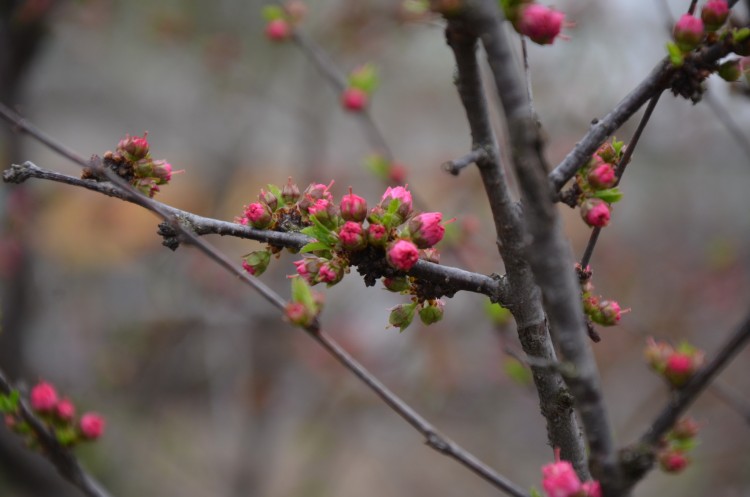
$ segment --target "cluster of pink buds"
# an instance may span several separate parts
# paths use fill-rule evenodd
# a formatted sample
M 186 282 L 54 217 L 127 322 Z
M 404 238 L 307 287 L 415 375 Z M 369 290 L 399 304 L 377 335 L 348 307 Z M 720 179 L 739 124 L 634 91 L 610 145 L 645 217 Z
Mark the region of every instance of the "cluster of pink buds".
M 582 268 L 577 263 L 576 268 L 581 283 L 583 307 L 585 313 L 592 322 L 605 326 L 613 326 L 618 324 L 621 319 L 623 313 L 629 312 L 630 309 L 622 309 L 616 301 L 607 299 L 594 295 L 594 286 L 591 280 L 593 273 L 590 267 Z
M 301 249 L 303 257 L 294 263 L 298 277 L 311 286 L 321 283 L 331 286 L 341 281 L 352 265 L 356 265 L 368 282 L 383 276 L 387 289 L 415 296 L 411 316 L 419 309 L 420 319 L 429 324 L 439 321 L 443 313 L 443 301 L 421 290 L 415 281 L 405 275 L 421 258 L 434 263 L 439 261 L 439 255 L 434 246 L 442 240 L 446 230 L 440 212 L 415 213 L 412 198 L 406 186 L 388 187 L 377 205 L 369 209 L 365 199 L 353 193 L 351 189 L 336 204 L 330 191 L 332 184 L 312 184 L 302 192 L 290 179 L 282 189 L 272 184 L 261 190 L 257 202 L 244 206 L 244 213 L 236 221 L 257 229 L 281 231 L 300 231 L 314 240 Z M 257 276 L 267 269 L 272 254 L 281 251 L 278 247 L 270 246 L 265 250 L 253 252 L 244 257 L 243 266 L 248 273 Z M 403 329 L 407 320 L 403 318 L 392 324 Z
M 685 342 L 680 343 L 676 348 L 663 341 L 656 341 L 652 338 L 648 338 L 644 354 L 649 367 L 665 378 L 671 387 L 680 388 L 687 382 L 704 363 L 704 352 Z
M 544 45 L 552 44 L 558 37 L 565 38 L 561 33 L 563 27 L 568 26 L 565 22 L 565 14 L 543 5 L 536 3 L 531 0 L 501 0 L 506 18 L 512 23 L 515 30 L 537 44 Z
M 373 65 L 368 63 L 357 68 L 348 75 L 347 84 L 341 95 L 341 102 L 345 110 L 355 112 L 359 112 L 363 110 L 367 107 L 372 94 L 378 86 L 378 81 L 377 70 Z
M 29 396 L 29 404 L 34 412 L 55 435 L 56 439 L 63 445 L 70 447 L 77 445 L 81 442 L 95 440 L 101 437 L 104 431 L 105 423 L 101 415 L 93 412 L 86 412 L 77 419 L 75 405 L 67 398 L 60 398 L 55 388 L 51 384 L 42 381 L 33 387 Z M 0 413 L 4 414 L 5 424 L 14 431 L 27 437 L 27 442 L 31 445 L 35 445 L 35 435 L 31 428 L 21 414 L 19 392 L 15 391 L 9 395 L 0 395 Z
M 126 180 L 135 188 L 152 198 L 160 190 L 160 186 L 168 184 L 175 172 L 170 163 L 164 160 L 156 160 L 151 157 L 149 145 L 146 132 L 143 137 L 126 135 L 118 144 L 116 150 L 106 152 L 103 156 L 104 165 Z M 93 170 L 85 169 L 83 175 L 83 179 L 92 179 L 103 180 L 107 178 L 99 178 Z
M 691 418 L 682 418 L 677 422 L 669 433 L 664 437 L 660 441 L 657 448 L 657 459 L 662 470 L 668 473 L 679 473 L 688 466 L 690 462 L 689 453 L 697 444 L 697 435 L 699 431 L 699 424 Z
M 262 13 L 263 17 L 266 22 L 265 34 L 268 39 L 275 42 L 281 42 L 291 38 L 293 27 L 303 19 L 307 11 L 307 7 L 301 0 L 290 0 L 282 6 L 276 5 L 271 5 L 265 6 Z
M 616 170 L 617 166 L 621 159 L 624 151 L 624 143 L 613 139 L 611 143 L 607 142 L 602 145 L 585 165 L 577 171 L 575 179 L 578 193 L 578 202 L 581 216 L 586 224 L 592 227 L 602 228 L 608 225 L 611 218 L 612 204 L 622 199 L 622 194 L 615 186 L 618 181 Z
M 548 497 L 601 497 L 602 494 L 599 482 L 594 480 L 591 481 L 581 482 L 572 465 L 569 461 L 560 461 L 560 448 L 555 448 L 555 462 L 542 467 L 542 476 L 543 474 L 542 486 Z

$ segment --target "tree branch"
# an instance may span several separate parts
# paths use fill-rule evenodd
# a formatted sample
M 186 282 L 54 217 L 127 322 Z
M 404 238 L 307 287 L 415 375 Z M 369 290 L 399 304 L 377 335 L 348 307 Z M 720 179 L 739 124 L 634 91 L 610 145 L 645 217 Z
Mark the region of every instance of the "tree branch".
M 24 400 L 20 398 L 19 405 L 20 415 L 28 424 L 35 435 L 42 449 L 42 455 L 51 462 L 63 478 L 79 489 L 86 495 L 90 497 L 110 497 L 109 492 L 93 477 L 84 470 L 75 456 L 70 450 L 59 443 L 54 434 L 50 432 L 41 420 L 39 420 Z M 15 389 L 7 378 L 2 370 L 0 370 L 0 393 L 8 395 Z
M 500 155 L 490 120 L 476 56 L 477 42 L 477 33 L 473 31 L 473 24 L 459 19 L 449 19 L 446 34 L 447 41 L 453 51 L 457 66 L 455 83 L 466 113 L 472 136 L 472 149 L 482 151 L 476 161 L 490 205 L 496 229 L 498 249 L 504 262 L 510 291 L 507 305 L 516 320 L 519 338 L 526 354 L 531 358 L 557 364 L 557 358 L 549 335 L 539 292 L 528 264 L 524 256 L 524 230 L 517 204 L 512 200 L 505 175 L 499 160 Z M 562 457 L 573 464 L 577 472 L 584 480 L 589 478 L 586 452 L 567 389 L 558 371 L 554 369 L 538 367 L 532 363 L 533 377 L 539 398 L 541 412 L 546 421 L 548 439 L 552 448 L 560 448 Z
M 579 283 L 575 274 L 571 250 L 563 235 L 561 223 L 552 199 L 553 195 L 547 177 L 542 141 L 537 123 L 531 114 L 524 87 L 515 65 L 509 43 L 501 29 L 502 14 L 493 0 L 476 0 L 470 3 L 466 11 L 467 21 L 471 23 L 480 35 L 506 119 L 512 146 L 511 158 L 520 186 L 524 203 L 524 218 L 527 224 L 529 242 L 524 251 L 537 283 L 542 291 L 549 325 L 565 360 L 574 364 L 576 376 L 566 380 L 575 400 L 589 445 L 592 475 L 601 481 L 604 495 L 614 495 L 619 475 L 611 426 L 602 397 L 598 371 L 588 340 L 580 297 Z

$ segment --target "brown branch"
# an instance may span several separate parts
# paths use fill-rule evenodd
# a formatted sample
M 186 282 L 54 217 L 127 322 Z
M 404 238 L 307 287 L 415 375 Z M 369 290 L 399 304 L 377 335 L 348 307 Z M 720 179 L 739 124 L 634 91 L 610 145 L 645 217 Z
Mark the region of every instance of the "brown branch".
M 84 470 L 75 456 L 70 449 L 63 446 L 59 443 L 55 436 L 33 412 L 24 400 L 20 398 L 18 407 L 21 416 L 34 433 L 42 449 L 41 454 L 52 463 L 63 478 L 79 489 L 86 495 L 90 497 L 110 497 L 110 493 L 93 477 Z M 0 393 L 7 395 L 11 394 L 15 389 L 1 369 L 0 371 Z
M 550 363 L 557 363 L 557 359 L 549 334 L 539 291 L 524 255 L 525 235 L 517 204 L 512 200 L 505 175 L 499 160 L 500 155 L 490 120 L 476 55 L 477 45 L 477 35 L 473 30 L 473 25 L 460 19 L 449 19 L 446 36 L 449 45 L 453 51 L 457 66 L 456 86 L 467 116 L 472 138 L 472 149 L 482 151 L 476 161 L 491 209 L 497 235 L 497 245 L 505 266 L 509 288 L 509 300 L 506 304 L 516 320 L 519 338 L 527 356 Z M 539 399 L 541 412 L 546 422 L 548 439 L 552 447 L 561 449 L 562 457 L 571 462 L 582 479 L 589 479 L 585 448 L 567 390 L 559 372 L 553 369 L 532 365 L 533 376 Z

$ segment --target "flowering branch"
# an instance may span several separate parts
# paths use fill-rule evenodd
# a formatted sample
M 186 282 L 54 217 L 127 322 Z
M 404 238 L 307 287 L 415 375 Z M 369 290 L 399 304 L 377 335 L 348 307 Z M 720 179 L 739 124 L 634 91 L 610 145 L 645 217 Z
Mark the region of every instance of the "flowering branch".
M 100 483 L 83 469 L 77 459 L 70 450 L 62 445 L 55 436 L 33 412 L 24 399 L 18 398 L 18 409 L 21 417 L 30 427 L 43 450 L 43 454 L 55 467 L 65 479 L 78 488 L 86 495 L 90 497 L 110 497 L 109 492 L 102 487 Z M 0 394 L 9 395 L 16 390 L 7 378 L 2 370 L 0 370 Z
M 454 459 L 498 488 L 515 497 L 528 497 L 527 493 L 518 486 L 492 469 L 451 440 L 440 434 L 435 428 L 378 380 L 360 364 L 345 352 L 336 342 L 321 331 L 317 315 L 299 327 L 320 344 L 334 357 L 412 426 L 425 436 L 430 447 Z M 174 231 L 183 241 L 192 244 L 220 265 L 257 291 L 275 307 L 291 318 L 288 304 L 270 288 L 238 267 L 223 254 L 204 241 L 187 225 L 180 220 L 180 211 L 146 197 L 103 167 L 100 172 L 112 182 L 102 192 L 142 206 L 160 215 L 165 221 L 169 229 Z M 0 115 L 15 124 L 20 129 L 69 158 L 84 168 L 92 166 L 75 153 L 64 147 L 0 104 Z M 80 186 L 84 183 L 99 184 L 92 181 L 88 182 L 43 170 L 27 162 L 25 166 L 16 166 L 4 172 L 5 181 L 21 182 L 40 173 L 50 179 Z M 70 473 L 77 480 L 71 480 L 96 490 L 95 482 L 73 471 L 78 466 L 71 466 Z M 109 497 L 104 493 L 91 493 L 91 497 Z M 444 282 L 450 283 L 450 276 L 446 276 Z M 65 458 L 61 458 L 60 463 L 69 463 Z M 466 273 L 455 270 L 454 275 Z M 494 278 L 484 277 L 495 283 Z
M 476 56 L 477 42 L 477 33 L 472 30 L 472 25 L 460 19 L 449 19 L 446 34 L 447 41 L 453 51 L 457 66 L 456 86 L 467 116 L 472 136 L 472 149 L 483 152 L 475 158 L 492 211 L 497 236 L 498 248 L 506 268 L 510 299 L 506 305 L 516 320 L 519 338 L 526 354 L 534 359 L 556 364 L 557 358 L 549 334 L 539 292 L 528 264 L 524 256 L 524 230 L 518 207 L 511 198 L 505 175 L 500 163 L 498 147 L 490 121 Z M 579 475 L 586 480 L 589 476 L 585 450 L 567 390 L 559 372 L 553 369 L 532 366 L 533 376 L 539 397 L 541 412 L 546 420 L 548 438 L 551 446 L 560 448 L 564 457 L 572 462 Z

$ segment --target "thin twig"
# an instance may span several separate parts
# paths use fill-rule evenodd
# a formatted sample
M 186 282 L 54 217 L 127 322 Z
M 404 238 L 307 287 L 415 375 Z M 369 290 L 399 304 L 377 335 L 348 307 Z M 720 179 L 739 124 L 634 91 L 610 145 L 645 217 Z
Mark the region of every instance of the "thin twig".
M 487 154 L 485 150 L 481 148 L 476 148 L 467 154 L 456 159 L 443 163 L 442 168 L 447 172 L 455 176 L 459 175 L 462 169 L 485 158 Z
M 687 13 L 691 15 L 693 15 L 697 6 L 698 0 L 691 0 Z
M 319 323 L 316 319 L 311 325 L 303 329 L 307 334 L 315 339 L 351 372 L 361 380 L 394 410 L 414 427 L 426 436 L 428 444 L 433 448 L 453 458 L 498 488 L 515 497 L 529 497 L 522 489 L 491 469 L 485 464 L 453 442 L 439 434 L 429 423 L 400 399 L 350 356 L 331 338 L 323 334 L 319 327 Z M 160 215 L 176 230 L 191 243 L 231 273 L 239 277 L 262 295 L 280 310 L 284 311 L 286 303 L 281 297 L 263 283 L 250 276 L 224 255 L 202 240 L 195 233 L 178 222 L 170 222 L 174 216 L 164 205 L 146 197 L 116 176 L 108 178 L 119 188 L 125 190 L 121 193 L 123 199 L 136 203 Z M 22 130 L 35 138 L 44 138 L 43 144 L 54 145 L 54 151 L 67 150 L 29 123 L 0 106 L 1 114 L 12 121 Z M 91 166 L 74 152 L 70 151 L 66 156 L 83 167 Z M 81 485 L 85 483 L 93 487 L 94 482 L 83 479 Z M 93 497 L 107 497 L 106 494 L 89 494 Z
M 42 449 L 42 453 L 54 466 L 63 478 L 79 489 L 86 495 L 90 497 L 110 497 L 110 493 L 93 477 L 84 470 L 75 456 L 70 449 L 63 446 L 58 442 L 55 436 L 33 412 L 24 400 L 20 398 L 18 408 L 21 416 L 34 433 Z M 15 389 L 1 369 L 0 372 L 0 393 L 8 395 Z
M 627 145 L 622 157 L 616 168 L 616 181 L 614 186 L 619 185 L 625 170 L 630 161 L 642 134 L 657 104 L 662 93 L 658 92 L 650 101 L 630 141 Z M 601 231 L 601 227 L 594 227 L 591 234 L 580 263 L 581 267 L 585 268 L 588 266 Z
M 309 335 L 327 350 L 343 365 L 363 382 L 408 423 L 425 437 L 427 445 L 439 452 L 454 459 L 496 487 L 515 497 L 528 497 L 526 491 L 496 472 L 451 440 L 440 433 L 427 421 L 371 374 L 326 334 L 321 332 Z

